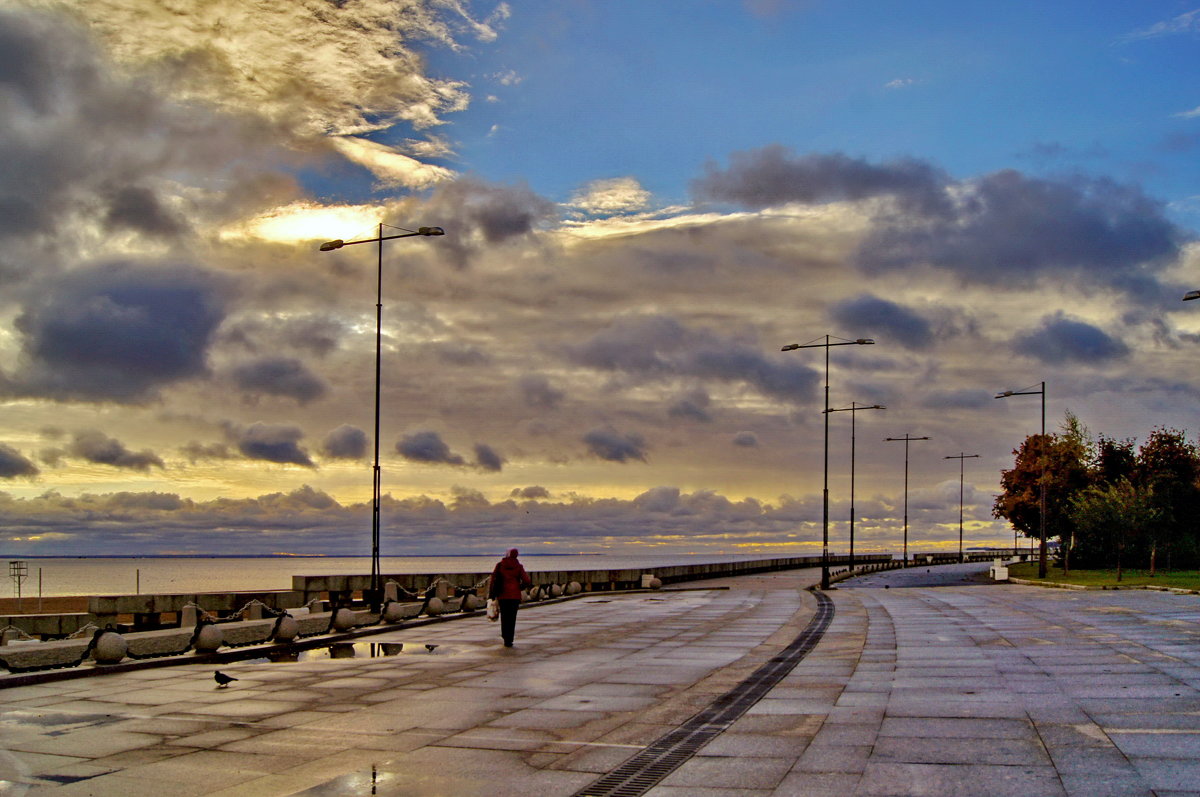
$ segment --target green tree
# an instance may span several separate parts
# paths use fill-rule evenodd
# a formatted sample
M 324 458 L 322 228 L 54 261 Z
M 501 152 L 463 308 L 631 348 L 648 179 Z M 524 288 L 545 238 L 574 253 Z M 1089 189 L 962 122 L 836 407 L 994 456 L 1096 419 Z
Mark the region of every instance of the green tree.
M 1143 540 L 1160 521 L 1161 513 L 1151 486 L 1132 483 L 1128 478 L 1120 478 L 1113 483 L 1093 485 L 1083 490 L 1071 500 L 1069 511 L 1073 523 L 1080 533 L 1079 556 L 1090 562 L 1108 562 L 1110 554 L 1115 554 L 1118 581 L 1122 580 L 1122 569 L 1126 548 Z
M 1196 545 L 1196 520 L 1200 507 L 1200 452 L 1195 444 L 1188 441 L 1184 432 L 1171 429 L 1159 428 L 1154 430 L 1138 451 L 1133 477 L 1137 485 L 1144 487 L 1152 495 L 1157 512 L 1156 522 L 1147 528 L 1141 541 L 1141 554 L 1148 557 L 1151 576 L 1155 574 L 1159 549 L 1164 548 L 1169 552 L 1182 548 L 1185 554 L 1194 553 Z

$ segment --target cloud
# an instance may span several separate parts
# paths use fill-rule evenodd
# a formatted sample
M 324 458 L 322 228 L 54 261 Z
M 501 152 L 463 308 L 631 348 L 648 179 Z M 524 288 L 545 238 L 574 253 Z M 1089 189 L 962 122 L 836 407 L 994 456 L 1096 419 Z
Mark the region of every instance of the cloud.
M 23 455 L 16 449 L 4 443 L 0 443 L 0 478 L 9 479 L 24 477 L 28 478 L 36 476 L 41 472 L 34 463 Z
M 668 407 L 667 413 L 669 417 L 683 419 L 687 419 L 702 422 L 712 422 L 712 417 L 708 410 L 711 400 L 707 392 L 701 389 L 695 389 L 680 398 Z
M 1186 236 L 1166 218 L 1162 204 L 1133 187 L 1120 185 L 1110 180 L 1082 178 L 1051 180 L 1029 177 L 1010 169 L 958 184 L 953 208 L 937 213 L 902 214 L 880 221 L 862 243 L 856 257 L 860 267 L 872 274 L 926 264 L 986 283 L 1009 282 L 1041 274 L 1086 272 L 1090 278 L 1117 284 L 1137 277 L 1139 265 L 1163 263 L 1176 256 Z
M 94 463 L 135 470 L 146 471 L 152 467 L 165 468 L 164 461 L 148 449 L 138 452 L 129 451 L 123 443 L 96 430 L 85 430 L 76 433 L 68 449 L 68 453 Z
M 1087 323 L 1066 318 L 1061 312 L 1044 318 L 1041 327 L 1016 336 L 1013 341 L 1014 351 L 1053 365 L 1079 364 L 1098 365 L 1110 360 L 1123 358 L 1129 354 L 1129 348 L 1121 341 L 1110 336 L 1099 328 Z
M 242 454 L 248 458 L 284 464 L 292 464 L 312 468 L 317 467 L 305 449 L 298 444 L 305 435 L 299 427 L 283 424 L 272 424 L 257 422 L 243 428 L 227 425 L 227 431 Z
M 759 446 L 759 438 L 754 432 L 746 431 L 742 431 L 735 434 L 732 439 L 733 445 L 746 448 L 753 448 Z
M 1175 118 L 1191 119 L 1200 117 L 1200 106 L 1199 106 L 1190 110 L 1173 114 Z
M 537 485 L 533 485 L 522 488 L 513 488 L 510 494 L 512 498 L 520 498 L 525 500 L 546 499 L 551 497 L 551 492 L 544 487 Z
M 812 204 L 861 200 L 888 195 L 927 213 L 946 208 L 948 200 L 945 191 L 947 179 L 944 173 L 921 161 L 901 160 L 878 166 L 837 153 L 798 156 L 788 148 L 775 144 L 756 150 L 732 153 L 729 167 L 724 171 L 711 162 L 706 167 L 705 176 L 693 182 L 692 190 L 701 199 L 733 203 L 757 210 L 793 202 Z
M 834 305 L 829 314 L 836 323 L 858 335 L 878 338 L 882 341 L 898 343 L 910 349 L 926 349 L 933 343 L 933 331 L 930 322 L 913 311 L 899 304 L 867 294 L 863 294 L 853 299 L 848 299 Z
M 886 83 L 884 87 L 888 89 L 900 89 L 909 87 L 915 84 L 917 81 L 912 78 L 896 78 Z
M 730 383 L 742 383 L 769 397 L 797 403 L 810 398 L 818 379 L 816 371 L 795 362 L 778 362 L 767 357 L 759 347 L 721 337 L 702 329 L 690 329 L 671 317 L 630 315 L 616 318 L 609 326 L 581 344 L 567 347 L 567 356 L 577 364 L 600 370 L 619 372 L 643 381 L 673 379 L 682 377 L 710 379 Z
M 465 464 L 465 460 L 459 455 L 451 453 L 449 446 L 445 443 L 437 432 L 431 431 L 423 431 L 405 435 L 396 445 L 396 450 L 401 456 L 410 461 L 437 464 L 444 464 L 460 466 Z
M 1171 35 L 1196 32 L 1200 31 L 1200 9 L 1180 14 L 1168 20 L 1159 22 L 1145 28 L 1127 34 L 1124 38 L 1128 40 L 1137 40 L 1155 38 Z
M 484 471 L 493 472 L 500 472 L 507 460 L 498 452 L 489 445 L 481 443 L 477 443 L 474 447 L 476 466 Z
M 440 185 L 420 210 L 425 219 L 421 224 L 441 226 L 448 232 L 444 238 L 432 239 L 435 252 L 458 268 L 465 268 L 480 251 L 519 240 L 535 231 L 540 224 L 556 217 L 556 208 L 552 203 L 536 194 L 525 185 L 502 186 L 467 178 L 460 178 L 452 182 Z
M 442 115 L 467 107 L 467 86 L 460 81 L 432 78 L 424 73 L 424 60 L 411 43 L 421 40 L 457 49 L 460 35 L 487 41 L 495 38 L 497 25 L 507 14 L 503 3 L 490 19 L 475 20 L 461 3 L 397 3 L 386 0 L 361 0 L 351 3 L 303 2 L 247 5 L 229 0 L 168 5 L 116 0 L 94 0 L 75 8 L 103 36 L 116 59 L 169 86 L 172 92 L 234 111 L 258 113 L 297 136 L 358 133 L 386 128 L 401 121 L 418 128 L 440 124 Z
M 311 372 L 300 360 L 288 357 L 267 357 L 236 366 L 231 370 L 231 376 L 238 389 L 248 393 L 292 398 L 302 404 L 323 397 L 328 389 L 324 381 Z
M 329 139 L 334 148 L 349 160 L 366 168 L 378 179 L 381 187 L 394 188 L 425 189 L 454 178 L 456 173 L 446 168 L 422 162 L 386 145 L 357 137 L 337 136 Z
M 921 402 L 921 406 L 934 409 L 981 409 L 989 406 L 996 393 L 987 391 L 969 388 L 954 390 L 936 391 L 924 397 Z
M 23 336 L 23 361 L 12 377 L 10 388 L 15 393 L 63 400 L 140 402 L 153 398 L 161 387 L 207 373 L 206 355 L 215 331 L 225 316 L 224 281 L 212 273 L 189 265 L 108 263 L 71 272 L 47 281 L 40 292 L 31 298 L 14 324 Z
M 547 377 L 540 374 L 524 374 L 517 380 L 517 388 L 522 400 L 527 406 L 537 409 L 552 410 L 558 407 L 565 397 L 565 392 L 552 386 Z
M 368 448 L 368 439 L 366 433 L 361 429 L 347 424 L 343 424 L 332 430 L 325 438 L 322 443 L 321 450 L 324 455 L 336 459 L 361 459 L 366 456 Z
M 588 215 L 610 215 L 628 213 L 644 210 L 649 204 L 652 195 L 633 177 L 621 177 L 592 181 L 573 195 L 568 205 Z
M 646 446 L 643 437 L 636 433 L 622 434 L 609 425 L 589 431 L 584 435 L 583 441 L 592 455 L 604 460 L 623 463 L 632 460 L 646 461 Z

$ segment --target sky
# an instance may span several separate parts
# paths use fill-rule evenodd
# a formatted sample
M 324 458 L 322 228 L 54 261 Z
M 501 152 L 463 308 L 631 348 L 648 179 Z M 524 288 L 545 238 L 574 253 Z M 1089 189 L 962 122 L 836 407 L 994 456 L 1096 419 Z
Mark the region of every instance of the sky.
M 319 252 L 318 244 L 441 226 L 445 236 L 392 239 L 382 244 L 381 467 L 383 555 L 525 552 L 812 554 L 821 552 L 825 379 L 831 408 L 881 404 L 887 409 L 829 415 L 830 551 L 847 551 L 853 450 L 856 551 L 899 549 L 906 519 L 911 550 L 957 549 L 961 464 L 965 545 L 1010 544 L 1012 529 L 990 515 L 1001 472 L 1024 437 L 1041 429 L 1041 395 L 994 399 L 999 392 L 1045 389 L 1046 425 L 1054 432 L 1071 411 L 1095 434 L 1142 440 L 1158 426 L 1198 433 L 1200 308 L 1180 300 L 1200 283 L 1200 5 L 1190 2 L 833 2 L 829 0 L 490 0 L 88 0 L 12 0 L 0 9 L 0 554 L 15 556 L 126 554 L 370 554 L 377 243 Z M 874 339 L 874 344 L 780 351 L 785 344 L 825 342 Z

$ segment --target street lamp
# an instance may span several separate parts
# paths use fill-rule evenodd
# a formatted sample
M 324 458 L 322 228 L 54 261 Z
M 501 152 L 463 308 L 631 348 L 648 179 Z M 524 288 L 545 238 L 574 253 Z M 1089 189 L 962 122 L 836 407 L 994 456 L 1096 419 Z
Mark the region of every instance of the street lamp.
M 384 236 L 384 223 L 379 223 L 378 234 L 375 238 L 347 241 L 339 239 L 326 242 L 320 245 L 320 251 L 333 251 L 346 246 L 374 242 L 378 243 L 375 355 L 374 417 L 374 450 L 372 516 L 372 553 L 369 603 L 373 609 L 378 609 L 381 603 L 380 578 L 380 510 L 381 488 L 380 447 L 381 344 L 383 241 L 401 238 L 443 236 L 445 231 L 440 227 L 419 227 L 416 231 L 393 227 L 402 233 Z
M 913 441 L 930 440 L 928 436 L 913 437 L 906 433 L 904 437 L 894 437 L 884 438 L 887 442 L 898 441 L 905 442 L 904 490 L 903 530 L 903 557 L 904 567 L 908 566 L 907 550 L 908 546 L 908 489 L 909 443 Z
M 829 421 L 829 348 L 833 346 L 852 345 L 874 345 L 874 339 L 862 338 L 852 340 L 840 339 L 831 342 L 831 336 L 826 334 L 823 342 L 812 341 L 804 344 L 790 344 L 782 347 L 781 351 L 790 351 L 808 348 L 825 348 L 824 423 L 824 456 L 823 507 L 822 561 L 821 589 L 829 589 L 828 544 L 829 498 L 828 487 Z
M 1047 572 L 1046 502 L 1046 475 L 1047 468 L 1045 420 L 1046 400 L 1046 393 L 1045 382 L 1041 381 L 1039 389 L 1027 388 L 1016 391 L 1008 390 L 996 395 L 996 399 L 1004 398 L 1021 395 L 1041 395 L 1041 444 L 1043 449 L 1040 453 L 1041 466 L 1039 509 L 1039 522 L 1040 528 L 1038 577 L 1042 579 L 1046 578 Z
M 965 458 L 979 458 L 979 454 L 967 455 L 964 452 L 959 455 L 955 455 L 945 456 L 944 459 L 958 459 L 960 462 L 960 502 L 959 525 L 959 563 L 964 563 L 963 548 L 963 495 L 964 473 L 964 462 Z
M 1200 290 L 1193 290 L 1185 294 L 1182 301 L 1187 301 L 1191 300 L 1200 299 Z
M 845 411 L 851 412 L 852 424 L 851 449 L 850 511 L 849 544 L 849 566 L 852 572 L 854 563 L 855 485 L 855 441 L 856 437 L 855 428 L 856 412 L 863 410 L 885 410 L 885 406 L 877 404 L 868 406 L 858 405 L 852 401 L 851 407 L 828 409 L 826 413 Z

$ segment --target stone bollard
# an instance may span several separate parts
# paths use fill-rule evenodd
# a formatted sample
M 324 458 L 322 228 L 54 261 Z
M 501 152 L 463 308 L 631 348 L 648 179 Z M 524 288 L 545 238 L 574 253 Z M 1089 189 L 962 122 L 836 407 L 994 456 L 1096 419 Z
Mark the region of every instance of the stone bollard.
M 93 657 L 98 664 L 106 665 L 119 663 L 126 655 L 128 650 L 128 643 L 121 634 L 111 631 L 105 631 L 97 639 L 92 651 Z
M 641 574 L 641 588 L 646 589 L 660 589 L 662 585 L 661 580 L 652 574 Z
M 9 643 L 17 641 L 21 638 L 21 631 L 15 628 L 6 628 L 0 635 L 0 646 L 8 645 Z
M 440 578 L 440 576 L 435 585 L 435 597 L 444 602 L 449 598 L 451 584 L 444 578 Z
M 425 608 L 428 616 L 436 616 L 442 614 L 445 609 L 445 605 L 441 599 L 436 597 L 430 598 Z
M 195 606 L 189 605 L 183 607 L 179 614 L 181 628 L 194 628 L 199 620 L 199 609 Z
M 202 627 L 196 638 L 194 645 L 195 650 L 200 653 L 205 653 L 214 652 L 222 646 L 223 642 L 223 631 L 219 626 L 212 624 L 207 624 Z
M 568 584 L 566 591 L 568 595 L 572 595 L 580 593 L 582 590 L 581 584 L 577 581 L 573 581 Z
M 383 620 L 388 623 L 397 623 L 404 619 L 405 612 L 402 604 L 397 601 L 390 601 L 384 606 L 383 613 Z
M 400 585 L 394 581 L 388 581 L 384 586 L 384 602 L 395 602 L 399 600 L 400 596 Z
M 347 631 L 355 627 L 357 623 L 357 616 L 353 611 L 348 608 L 343 607 L 336 610 L 333 621 L 334 628 L 339 631 Z
M 249 620 L 262 620 L 264 616 L 264 605 L 261 603 L 256 601 L 249 604 L 248 617 Z
M 298 621 L 289 614 L 285 614 L 279 621 L 274 633 L 273 640 L 279 642 L 291 642 L 298 636 L 300 628 Z
M 474 594 L 468 594 L 463 596 L 461 606 L 461 611 L 473 611 L 479 608 L 479 603 L 480 599 Z
M 562 586 L 556 583 L 550 586 L 550 596 L 553 598 L 557 598 L 562 596 L 564 591 Z

